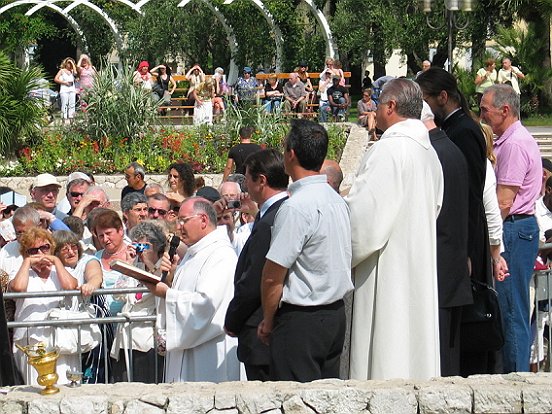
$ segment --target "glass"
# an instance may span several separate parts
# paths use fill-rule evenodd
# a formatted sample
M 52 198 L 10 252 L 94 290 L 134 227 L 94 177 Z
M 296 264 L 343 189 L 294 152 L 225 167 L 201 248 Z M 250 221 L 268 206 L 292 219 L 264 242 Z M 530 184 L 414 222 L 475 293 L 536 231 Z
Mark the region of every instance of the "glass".
M 61 253 L 69 253 L 70 251 L 74 251 L 78 250 L 78 246 L 75 244 L 65 244 L 60 250 Z
M 82 192 L 70 192 L 71 197 L 75 198 L 83 196 L 85 194 Z
M 152 215 L 156 213 L 157 212 L 160 216 L 164 216 L 166 215 L 168 211 L 164 209 L 160 209 L 151 207 L 148 208 L 148 213 Z
M 7 207 L 6 206 L 6 210 L 5 208 L 2 213 L 4 217 L 8 217 L 18 208 L 16 205 L 12 205 Z
M 201 216 L 203 214 L 195 214 L 193 215 L 192 215 L 184 217 L 177 217 L 177 222 L 180 226 L 184 226 L 190 220 L 195 217 Z
M 38 247 L 30 248 L 26 250 L 26 253 L 29 255 L 34 255 L 38 254 L 39 251 L 44 254 L 48 254 L 50 252 L 50 248 L 51 248 L 50 244 L 45 244 Z

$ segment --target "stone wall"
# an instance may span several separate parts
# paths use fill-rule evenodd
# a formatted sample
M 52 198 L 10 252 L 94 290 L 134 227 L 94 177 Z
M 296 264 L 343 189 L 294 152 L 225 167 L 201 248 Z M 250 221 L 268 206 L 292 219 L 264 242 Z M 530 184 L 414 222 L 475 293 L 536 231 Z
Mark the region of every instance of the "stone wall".
M 303 384 L 288 382 L 237 382 L 217 384 L 205 383 L 187 383 L 152 385 L 137 383 L 121 383 L 109 385 L 87 385 L 76 388 L 61 387 L 61 392 L 51 396 L 38 395 L 38 387 L 11 387 L 6 395 L 0 395 L 0 413 L 7 414 L 201 414 L 207 413 L 242 414 L 339 414 L 352 413 L 375 414 L 405 414 L 552 413 L 552 374 L 535 374 L 516 374 L 488 376 L 441 378 L 429 381 L 352 381 L 326 380 Z

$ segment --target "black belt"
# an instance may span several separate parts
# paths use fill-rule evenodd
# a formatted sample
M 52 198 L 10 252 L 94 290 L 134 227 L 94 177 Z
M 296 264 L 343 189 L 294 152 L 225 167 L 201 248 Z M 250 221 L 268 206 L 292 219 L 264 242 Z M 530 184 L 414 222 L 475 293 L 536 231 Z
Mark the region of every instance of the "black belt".
M 340 308 L 344 306 L 344 300 L 339 300 L 330 304 L 311 306 L 303 306 L 291 304 L 284 302 L 281 303 L 280 310 L 281 312 L 296 311 L 310 312 L 314 311 L 323 310 L 335 310 Z
M 508 221 L 512 222 L 517 221 L 528 218 L 533 217 L 535 216 L 532 214 L 512 214 L 514 215 L 510 215 L 505 218 L 504 221 Z

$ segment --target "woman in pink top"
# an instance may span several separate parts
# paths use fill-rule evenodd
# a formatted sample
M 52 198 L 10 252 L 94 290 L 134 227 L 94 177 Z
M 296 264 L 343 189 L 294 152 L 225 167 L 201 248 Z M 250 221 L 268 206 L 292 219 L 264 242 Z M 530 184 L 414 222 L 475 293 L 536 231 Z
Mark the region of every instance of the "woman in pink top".
M 90 60 L 89 56 L 85 54 L 81 54 L 78 61 L 77 66 L 78 78 L 79 76 L 80 91 L 81 95 L 85 94 L 86 90 L 91 89 L 94 84 L 94 78 L 96 74 L 96 71 Z

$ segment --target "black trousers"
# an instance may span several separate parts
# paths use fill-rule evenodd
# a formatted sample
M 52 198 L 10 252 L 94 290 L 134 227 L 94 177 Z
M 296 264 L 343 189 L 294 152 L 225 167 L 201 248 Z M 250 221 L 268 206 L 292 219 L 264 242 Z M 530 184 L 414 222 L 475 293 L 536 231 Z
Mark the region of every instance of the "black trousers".
M 339 378 L 340 357 L 342 353 L 346 324 L 344 304 L 341 300 L 329 305 L 306 307 L 297 306 L 283 303 L 275 317 L 275 326 L 271 335 L 270 348 L 271 357 L 270 370 L 270 379 L 276 381 L 285 380 L 289 381 L 306 382 L 326 378 Z
M 439 308 L 440 347 L 441 377 L 451 376 L 456 376 L 460 375 L 460 327 L 462 307 L 458 306 L 459 307 Z

